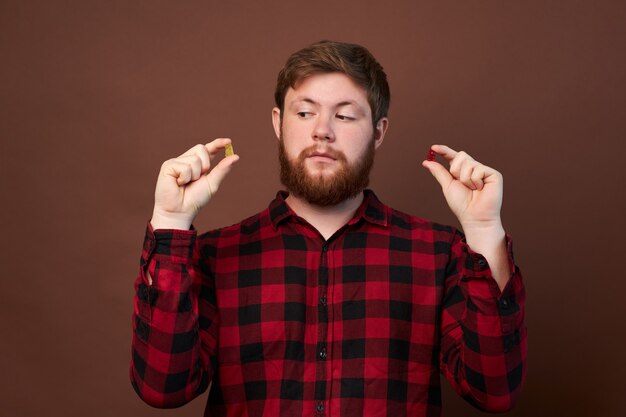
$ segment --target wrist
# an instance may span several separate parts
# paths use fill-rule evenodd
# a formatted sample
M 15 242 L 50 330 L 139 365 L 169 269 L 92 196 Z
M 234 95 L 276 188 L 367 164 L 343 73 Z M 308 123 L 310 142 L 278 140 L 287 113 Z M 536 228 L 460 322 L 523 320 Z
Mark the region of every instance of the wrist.
M 489 220 L 459 220 L 464 233 L 494 233 L 504 231 L 504 229 L 500 218 Z
M 151 226 L 154 230 L 161 229 L 189 230 L 193 220 L 185 217 L 166 215 L 159 213 L 155 210 L 150 221 Z
M 462 224 L 463 233 L 469 246 L 476 250 L 477 249 L 487 250 L 499 246 L 504 242 L 506 233 L 499 218 L 498 220 L 490 222 L 475 222 Z

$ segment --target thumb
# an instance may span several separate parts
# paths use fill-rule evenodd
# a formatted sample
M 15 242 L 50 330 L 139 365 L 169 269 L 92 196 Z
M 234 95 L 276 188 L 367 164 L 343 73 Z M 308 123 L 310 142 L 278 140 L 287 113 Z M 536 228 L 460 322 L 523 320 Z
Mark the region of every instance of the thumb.
M 233 155 L 224 158 L 207 174 L 205 174 L 207 179 L 209 183 L 210 188 L 214 193 L 218 189 L 221 183 L 231 170 L 232 166 L 239 160 L 239 155 Z
M 209 173 L 205 174 L 211 193 L 215 193 L 224 179 L 228 174 L 233 166 L 239 159 L 239 155 L 231 155 L 233 156 L 228 156 L 220 161 Z
M 442 165 L 435 161 L 430 161 L 426 160 L 422 162 L 422 166 L 429 170 L 432 175 L 438 182 L 444 190 L 446 189 L 453 180 L 453 178 L 449 171 Z

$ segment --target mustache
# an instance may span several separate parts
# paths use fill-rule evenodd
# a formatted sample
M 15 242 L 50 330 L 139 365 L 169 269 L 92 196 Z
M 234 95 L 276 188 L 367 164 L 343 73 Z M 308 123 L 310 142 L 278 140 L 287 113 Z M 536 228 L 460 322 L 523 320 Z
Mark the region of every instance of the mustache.
M 347 162 L 347 159 L 344 153 L 340 151 L 327 147 L 320 147 L 317 145 L 313 145 L 304 149 L 299 155 L 299 159 L 303 160 L 308 157 L 312 156 L 314 154 L 323 154 L 328 156 L 336 160 L 340 161 Z

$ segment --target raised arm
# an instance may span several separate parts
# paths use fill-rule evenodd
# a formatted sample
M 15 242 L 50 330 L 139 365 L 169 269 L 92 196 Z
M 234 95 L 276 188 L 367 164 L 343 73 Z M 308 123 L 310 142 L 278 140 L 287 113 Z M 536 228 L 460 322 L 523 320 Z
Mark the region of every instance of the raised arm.
M 494 169 L 480 163 L 464 152 L 458 152 L 444 145 L 432 145 L 431 150 L 445 158 L 449 163 L 449 170 L 437 162 L 427 160 L 423 161 L 423 166 L 428 169 L 439 183 L 450 208 L 460 222 L 467 242 L 472 250 L 483 255 L 489 264 L 493 277 L 501 290 L 505 287 L 510 277 L 510 268 L 505 243 L 505 234 L 500 215 L 503 193 L 503 179 L 501 174 Z
M 450 244 L 449 262 L 446 277 L 441 326 L 441 371 L 456 391 L 476 407 L 487 411 L 502 412 L 511 408 L 521 392 L 526 372 L 527 343 L 524 319 L 525 294 L 521 273 L 513 261 L 511 244 L 504 231 L 500 218 L 503 190 L 503 179 L 499 172 L 476 161 L 464 152 L 458 152 L 444 145 L 433 145 L 431 149 L 449 162 L 449 170 L 437 162 L 427 160 L 422 163 L 439 182 L 449 206 L 461 224 L 466 238 L 457 232 Z
M 219 317 L 215 303 L 214 283 L 198 248 L 195 231 L 190 229 L 191 223 L 200 209 L 209 201 L 232 166 L 238 159 L 237 155 L 224 158 L 211 171 L 211 160 L 231 139 L 218 139 L 208 144 L 195 146 L 177 158 L 166 161 L 162 166 L 157 183 L 153 216 L 147 230 L 141 260 L 140 273 L 135 282 L 136 294 L 134 300 L 132 354 L 130 373 L 132 385 L 140 397 L 148 404 L 162 408 L 177 407 L 186 403 L 204 391 L 209 385 L 213 374 Z

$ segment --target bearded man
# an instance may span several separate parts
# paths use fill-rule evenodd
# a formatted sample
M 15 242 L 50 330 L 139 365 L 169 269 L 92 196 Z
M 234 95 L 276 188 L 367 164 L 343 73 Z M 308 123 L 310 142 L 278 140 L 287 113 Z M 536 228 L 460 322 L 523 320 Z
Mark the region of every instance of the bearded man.
M 205 416 L 441 416 L 440 373 L 468 402 L 485 411 L 508 411 L 522 390 L 526 369 L 525 295 L 521 275 L 512 258 L 511 243 L 500 222 L 503 177 L 494 169 L 444 145 L 433 145 L 430 150 L 449 162 L 448 168 L 431 159 L 421 163 L 441 185 L 445 198 L 462 226 L 463 232 L 397 211 L 383 204 L 367 186 L 376 150 L 383 142 L 388 127 L 389 89 L 383 68 L 366 49 L 359 45 L 322 41 L 292 54 L 278 76 L 272 119 L 279 145 L 280 177 L 286 191 L 280 191 L 265 210 L 235 225 L 198 235 L 191 225 L 199 210 L 206 206 L 239 158 L 229 155 L 213 166 L 212 159 L 232 141 L 225 137 L 197 146 L 163 164 L 157 181 L 154 211 L 147 230 L 136 287 L 131 372 L 132 385 L 143 400 L 156 407 L 179 407 L 210 388 Z

